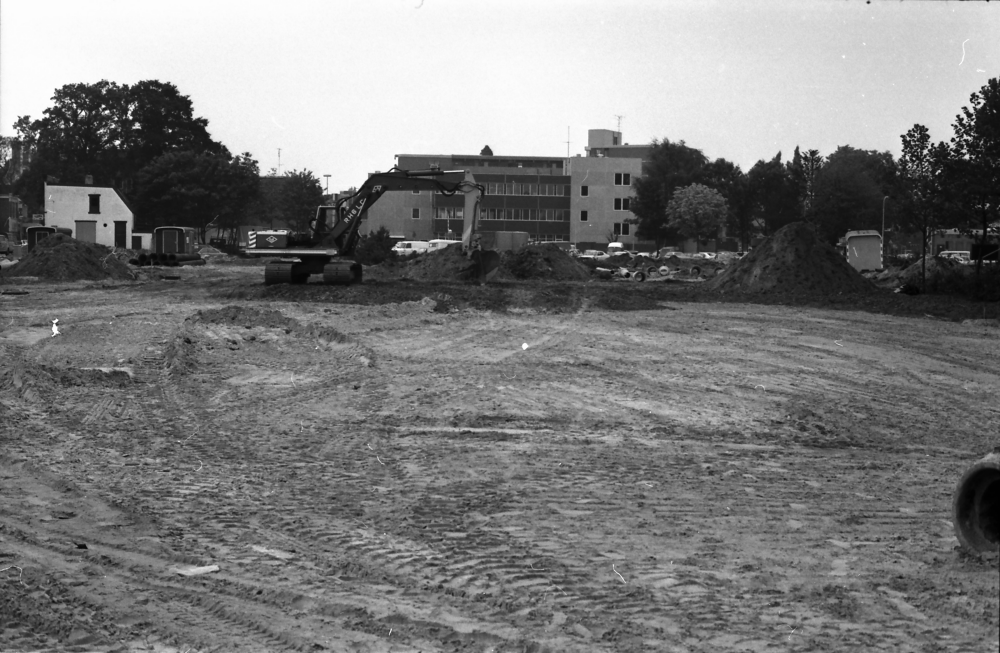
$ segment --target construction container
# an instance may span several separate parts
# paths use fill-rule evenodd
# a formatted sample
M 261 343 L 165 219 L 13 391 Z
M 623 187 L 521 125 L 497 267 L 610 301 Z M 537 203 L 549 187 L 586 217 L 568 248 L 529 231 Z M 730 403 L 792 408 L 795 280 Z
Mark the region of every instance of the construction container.
M 185 254 L 194 253 L 198 242 L 197 233 L 194 228 L 165 226 L 155 228 L 153 234 L 153 252 L 159 254 Z
M 882 245 L 882 239 L 878 231 L 872 230 L 848 231 L 845 238 L 845 253 L 848 263 L 858 271 L 877 270 L 883 269 Z

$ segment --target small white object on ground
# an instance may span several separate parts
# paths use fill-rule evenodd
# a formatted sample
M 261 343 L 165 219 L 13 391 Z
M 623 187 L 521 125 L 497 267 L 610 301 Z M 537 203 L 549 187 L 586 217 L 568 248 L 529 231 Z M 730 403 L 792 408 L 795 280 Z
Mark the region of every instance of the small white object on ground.
M 523 343 L 522 346 L 522 350 L 524 350 L 528 349 L 528 345 L 527 343 Z
M 199 566 L 188 565 L 186 566 L 178 566 L 170 567 L 168 570 L 174 573 L 184 576 L 196 576 L 220 571 L 220 567 L 217 565 Z
M 52 322 L 52 337 L 56 337 L 55 336 L 60 334 L 59 327 L 58 329 L 58 324 L 59 320 L 55 318 Z

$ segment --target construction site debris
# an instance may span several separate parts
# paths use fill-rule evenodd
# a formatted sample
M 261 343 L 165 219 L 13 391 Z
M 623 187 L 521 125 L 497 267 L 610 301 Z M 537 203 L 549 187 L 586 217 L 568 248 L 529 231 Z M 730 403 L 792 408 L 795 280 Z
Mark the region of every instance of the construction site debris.
M 875 291 L 875 285 L 859 273 L 831 246 L 820 240 L 813 228 L 803 222 L 796 222 L 785 226 L 763 241 L 746 256 L 725 269 L 721 274 L 706 282 L 707 289 L 723 293 L 773 293 L 818 296 L 867 293 Z

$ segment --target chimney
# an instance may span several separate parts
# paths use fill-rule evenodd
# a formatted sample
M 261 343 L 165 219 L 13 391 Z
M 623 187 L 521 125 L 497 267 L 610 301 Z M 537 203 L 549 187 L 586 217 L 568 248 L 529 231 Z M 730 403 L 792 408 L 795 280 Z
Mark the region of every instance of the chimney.
M 91 175 L 86 175 L 85 178 L 85 185 L 93 185 L 93 176 Z

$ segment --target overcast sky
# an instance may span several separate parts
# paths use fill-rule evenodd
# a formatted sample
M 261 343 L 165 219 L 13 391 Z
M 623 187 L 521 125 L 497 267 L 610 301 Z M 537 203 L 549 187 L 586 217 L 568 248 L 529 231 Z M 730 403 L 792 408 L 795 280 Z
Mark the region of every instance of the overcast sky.
M 195 114 L 208 119 L 211 134 L 235 153 L 250 151 L 265 172 L 281 163 L 281 170 L 309 169 L 333 191 L 359 185 L 371 171 L 389 169 L 399 153 L 478 154 L 487 143 L 497 155 L 563 156 L 583 153 L 588 129 L 617 129 L 619 117 L 625 143 L 640 144 L 657 139 L 683 140 L 712 158 L 725 157 L 747 170 L 758 160 L 813 147 L 826 156 L 840 145 L 900 153 L 900 136 L 916 122 L 927 126 L 934 141 L 950 139 L 953 119 L 990 77 L 1000 76 L 1000 6 L 996 3 L 865 1 L 712 2 L 708 0 L 467 0 L 235 1 L 3 0 L 0 6 L 0 133 L 11 136 L 13 123 L 21 114 L 41 118 L 56 88 L 65 84 L 103 80 L 130 84 L 147 78 L 173 83 L 194 102 Z

